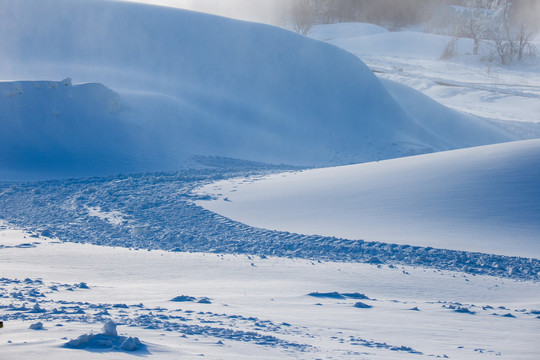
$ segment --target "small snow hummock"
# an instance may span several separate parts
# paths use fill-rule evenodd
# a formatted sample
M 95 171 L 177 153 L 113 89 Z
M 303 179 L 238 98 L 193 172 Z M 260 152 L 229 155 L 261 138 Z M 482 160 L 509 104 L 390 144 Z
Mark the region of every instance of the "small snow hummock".
M 308 294 L 310 296 L 320 298 L 326 298 L 341 299 L 345 299 L 345 297 L 341 294 L 337 292 L 331 292 L 325 293 L 313 292 Z
M 313 292 L 308 294 L 308 296 L 310 296 L 320 298 L 342 299 L 346 299 L 347 298 L 360 300 L 361 299 L 370 300 L 370 298 L 364 294 L 358 293 L 359 292 L 349 293 L 330 292 L 324 293 L 317 292 Z
M 470 310 L 469 308 L 462 306 L 458 306 L 454 308 L 450 307 L 448 307 L 454 310 L 454 312 L 461 313 L 471 314 L 475 314 L 475 312 Z
M 134 351 L 138 350 L 141 345 L 141 343 L 137 337 L 128 337 L 120 344 L 120 348 L 121 350 L 130 351 Z
M 104 325 L 102 329 L 102 334 L 108 336 L 114 336 L 114 337 L 118 336 L 116 328 L 117 327 L 115 323 L 111 320 L 108 320 Z
M 356 302 L 353 306 L 356 308 L 372 308 L 372 306 L 364 303 L 362 302 Z
M 30 325 L 29 329 L 34 330 L 41 330 L 45 329 L 43 328 L 43 324 L 42 322 L 38 322 Z
M 46 311 L 40 307 L 39 303 L 36 302 L 31 311 L 30 309 L 31 314 L 32 313 L 42 313 Z
M 181 296 L 177 296 L 170 300 L 170 301 L 177 302 L 191 302 L 196 300 L 196 298 L 191 296 L 183 295 L 179 295 Z
M 137 337 L 131 337 L 119 336 L 116 329 L 117 325 L 114 321 L 108 320 L 104 325 L 100 334 L 84 334 L 75 339 L 68 341 L 65 345 L 65 347 L 77 349 L 89 348 L 98 349 L 109 349 L 112 351 L 136 351 L 145 348 L 144 346 Z
M 185 295 L 181 295 L 173 298 L 169 301 L 178 302 L 195 302 L 203 304 L 211 304 L 211 300 L 207 297 L 196 298 L 196 297 Z

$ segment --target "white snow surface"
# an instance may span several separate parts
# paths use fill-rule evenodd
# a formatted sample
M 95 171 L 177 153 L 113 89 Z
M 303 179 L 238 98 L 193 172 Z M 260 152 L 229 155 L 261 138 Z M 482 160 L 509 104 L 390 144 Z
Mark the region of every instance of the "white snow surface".
M 301 235 L 247 228 L 192 205 L 209 193 L 216 199 L 197 203 L 243 223 L 274 229 L 385 242 L 355 249 L 377 255 L 378 246 L 393 250 L 396 243 L 540 258 L 540 140 L 529 140 L 355 165 L 232 180 L 207 185 L 197 194 L 166 176 L 116 177 L 7 185 L 1 195 L 9 218 L 36 232 L 28 233 L 0 221 L 0 349 L 0 359 L 123 359 L 144 358 L 271 359 L 430 359 L 435 358 L 533 360 L 540 352 L 537 339 L 540 319 L 540 288 L 529 268 L 538 268 L 534 260 L 439 252 L 407 247 L 416 267 L 387 262 L 369 264 L 295 259 L 295 247 L 312 239 Z M 195 165 L 190 155 L 216 155 L 295 165 L 328 165 L 381 159 L 535 137 L 528 125 L 498 125 L 454 110 L 496 120 L 538 122 L 540 90 L 536 67 L 495 67 L 467 55 L 468 40 L 458 40 L 458 58 L 440 62 L 438 54 L 450 38 L 412 32 L 391 32 L 369 24 L 336 24 L 314 28 L 312 35 L 330 45 L 277 28 L 169 8 L 103 0 L 1 0 L 0 5 L 0 180 L 99 175 L 120 172 L 171 169 Z M 118 246 L 154 246 L 144 238 L 163 239 L 173 248 L 201 251 L 185 245 L 199 242 L 207 252 L 214 246 L 245 253 L 253 241 L 278 243 L 283 257 L 131 249 L 64 242 L 85 241 Z M 429 253 L 454 261 L 463 272 L 433 269 L 421 259 Z M 467 261 L 476 267 L 497 268 L 515 279 L 467 273 Z M 348 252 L 346 241 L 331 238 L 332 251 Z M 112 320 L 118 332 L 99 330 Z M 207 163 L 234 162 L 229 159 L 207 158 Z M 63 235 L 62 240 L 43 237 L 56 231 Z M 369 307 L 354 307 L 360 301 Z
M 255 258 L 239 255 L 198 254 L 135 250 L 59 242 L 53 239 L 31 237 L 25 232 L 0 226 L 0 284 L 0 319 L 4 319 L 4 326 L 0 331 L 0 351 L 4 359 L 132 359 L 137 356 L 152 359 L 266 359 L 387 359 L 391 360 L 430 359 L 436 356 L 467 360 L 492 358 L 514 360 L 533 360 L 540 350 L 537 340 L 540 287 L 534 282 L 408 267 L 393 268 L 354 263 L 315 262 L 282 258 Z M 131 337 L 140 339 L 143 348 L 135 351 L 111 348 L 108 342 Z M 93 348 L 69 348 L 67 342 L 83 344 L 93 336 L 102 343 Z M 368 309 L 355 308 L 356 299 L 342 294 L 363 294 L 370 298 L 360 300 L 373 307 Z M 169 301 L 179 295 L 210 299 L 210 303 Z M 118 324 L 116 337 L 100 329 L 111 320 Z M 43 330 L 33 330 L 28 327 L 37 322 L 43 323 Z M 312 297 L 309 293 L 330 293 L 328 297 Z M 470 312 L 458 312 L 464 307 Z
M 483 120 L 461 114 L 429 101 L 408 88 L 390 92 L 361 60 L 341 49 L 274 27 L 170 8 L 104 0 L 4 0 L 0 4 L 3 20 L 0 24 L 0 78 L 7 81 L 0 84 L 0 122 L 3 150 L 0 154 L 1 178 L 103 175 L 118 172 L 177 169 L 187 163 L 191 155 L 217 155 L 250 160 L 298 165 L 321 165 L 353 163 L 513 140 L 520 137 Z M 50 87 L 39 80 L 59 80 L 69 76 L 79 85 Z M 372 26 L 361 25 L 362 30 L 371 33 L 383 31 Z M 428 113 L 410 110 L 425 108 L 433 110 Z M 441 131 L 451 127 L 453 132 Z
M 230 218 L 253 226 L 305 234 L 312 234 L 404 244 L 538 258 L 540 254 L 540 188 L 540 140 L 523 141 L 347 166 L 271 175 L 263 179 L 252 180 L 248 179 L 226 180 L 205 186 L 200 191 L 214 196 L 213 201 L 197 201 L 202 206 Z

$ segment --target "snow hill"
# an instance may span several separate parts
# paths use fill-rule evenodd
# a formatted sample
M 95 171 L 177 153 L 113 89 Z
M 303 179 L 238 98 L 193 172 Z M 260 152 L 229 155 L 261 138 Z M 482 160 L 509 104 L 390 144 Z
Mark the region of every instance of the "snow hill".
M 306 234 L 314 234 L 364 240 L 462 250 L 538 258 L 540 254 L 540 188 L 540 139 L 479 147 L 342 167 L 319 169 L 293 173 L 272 175 L 260 181 L 226 180 L 204 187 L 200 192 L 213 194 L 217 200 L 197 202 L 202 206 L 232 219 L 254 226 Z
M 92 0 L 4 0 L 0 5 L 3 20 L 0 24 L 0 78 L 33 82 L 4 82 L 0 113 L 3 144 L 0 161 L 2 178 L 22 176 L 76 176 L 116 172 L 176 169 L 186 163 L 190 155 L 215 155 L 266 162 L 299 165 L 341 164 L 381 159 L 514 140 L 513 136 L 487 122 L 452 111 L 404 87 L 388 90 L 358 58 L 336 47 L 277 28 L 176 9 L 113 1 Z M 40 80 L 57 80 L 72 76 L 76 84 L 93 83 L 60 90 L 62 81 L 55 86 L 41 86 Z M 22 87 L 22 92 L 13 94 L 12 88 Z

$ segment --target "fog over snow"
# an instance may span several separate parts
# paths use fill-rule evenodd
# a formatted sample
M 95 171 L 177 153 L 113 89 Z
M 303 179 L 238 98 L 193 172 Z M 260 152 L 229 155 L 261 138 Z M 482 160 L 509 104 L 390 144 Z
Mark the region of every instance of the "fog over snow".
M 179 8 L 208 13 L 237 19 L 274 24 L 279 21 L 284 12 L 291 7 L 292 2 L 285 0 L 228 0 L 224 1 L 218 0 L 121 0 L 125 1 L 149 4 Z
M 456 39 L 454 56 L 447 60 L 441 60 L 441 56 L 453 37 L 408 30 L 391 32 L 377 25 L 357 23 L 318 24 L 310 31 L 309 36 L 337 46 L 359 57 L 381 78 L 398 82 L 418 90 L 444 105 L 475 116 L 503 121 L 508 126 L 510 122 L 517 122 L 516 126 L 523 127 L 522 134 L 529 134 L 533 138 L 539 136 L 538 126 L 529 124 L 540 122 L 538 115 L 540 111 L 540 64 L 537 58 L 529 59 L 506 66 L 490 60 L 493 47 L 486 43 L 481 43 L 478 55 L 472 55 L 473 41 L 468 38 Z M 540 43 L 537 38 L 533 45 L 540 48 Z

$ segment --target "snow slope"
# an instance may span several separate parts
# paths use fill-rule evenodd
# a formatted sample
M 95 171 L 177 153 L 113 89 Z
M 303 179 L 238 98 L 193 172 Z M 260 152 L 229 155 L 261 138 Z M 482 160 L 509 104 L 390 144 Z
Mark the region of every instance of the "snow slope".
M 8 0 L 0 2 L 1 21 L 0 78 L 8 80 L 48 80 L 72 77 L 76 83 L 99 83 L 117 93 L 118 112 L 96 111 L 94 99 L 76 101 L 60 92 L 42 88 L 39 95 L 24 93 L 19 97 L 8 97 L 2 100 L 0 127 L 11 128 L 8 123 L 18 122 L 19 132 L 4 135 L 38 150 L 42 158 L 55 158 L 54 151 L 50 153 L 39 144 L 63 142 L 56 135 L 81 139 L 77 146 L 64 146 L 63 151 L 72 154 L 74 161 L 62 163 L 52 175 L 82 175 L 79 168 L 89 168 L 96 174 L 110 173 L 108 165 L 101 169 L 98 164 L 110 162 L 120 171 L 134 171 L 178 168 L 191 155 L 218 155 L 251 160 L 302 165 L 340 164 L 380 159 L 513 140 L 514 136 L 487 122 L 450 111 L 442 106 L 428 116 L 410 112 L 410 108 L 433 107 L 407 89 L 400 92 L 417 102 L 402 101 L 394 92 L 393 97 L 362 61 L 341 49 L 271 26 L 244 22 L 176 9 L 102 0 L 29 0 L 23 1 Z M 73 111 L 63 110 L 38 142 L 24 130 L 42 127 L 50 109 L 33 105 L 21 113 L 13 110 L 26 102 L 32 105 L 38 96 L 41 104 L 52 103 L 87 114 L 94 124 L 111 136 L 98 136 L 94 130 L 80 135 L 77 129 L 69 125 L 77 115 Z M 5 149 L 2 163 L 17 164 L 16 168 L 8 166 L 2 171 L 16 175 L 25 169 L 39 173 L 19 145 Z M 86 149 L 101 147 L 93 162 L 88 164 Z M 437 129 L 455 127 L 452 134 Z M 42 165 L 53 169 L 53 161 Z M 99 91 L 85 96 L 101 96 Z M 18 85 L 6 82 L 4 88 Z M 116 142 L 113 137 L 127 138 Z
M 308 234 L 315 234 L 365 240 L 463 250 L 540 258 L 540 188 L 540 140 L 524 141 L 431 154 L 364 164 L 272 175 L 262 180 L 252 181 L 241 179 L 234 181 L 223 181 L 203 187 L 201 192 L 217 197 L 212 201 L 197 201 L 204 207 L 232 219 L 254 226 Z

